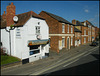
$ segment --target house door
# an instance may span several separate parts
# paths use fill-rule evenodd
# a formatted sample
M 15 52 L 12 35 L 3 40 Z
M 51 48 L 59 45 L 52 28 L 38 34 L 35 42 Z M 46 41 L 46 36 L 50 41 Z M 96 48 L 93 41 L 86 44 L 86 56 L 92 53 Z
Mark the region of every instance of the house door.
M 69 38 L 67 38 L 67 49 L 69 49 Z

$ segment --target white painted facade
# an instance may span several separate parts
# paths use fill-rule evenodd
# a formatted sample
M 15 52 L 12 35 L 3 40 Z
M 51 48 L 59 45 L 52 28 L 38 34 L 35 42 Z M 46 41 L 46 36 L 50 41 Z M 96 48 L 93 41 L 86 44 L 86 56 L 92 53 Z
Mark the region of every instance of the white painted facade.
M 49 44 L 45 44 L 44 46 L 40 45 L 39 49 L 40 48 L 40 52 L 40 53 L 35 54 L 31 55 L 29 54 L 30 50 L 28 46 L 29 39 L 30 40 L 37 40 L 37 39 L 36 35 L 37 37 L 36 30 L 36 26 L 40 26 L 40 32 L 41 40 L 48 39 L 50 38 L 48 38 L 49 36 L 49 28 L 45 20 L 40 19 L 32 17 L 30 17 L 30 18 L 23 26 L 19 27 L 15 27 L 15 28 L 14 30 L 10 30 L 11 38 L 11 55 L 19 58 L 23 60 L 24 59 L 29 58 L 29 62 L 30 62 L 40 59 L 44 56 L 45 56 L 45 53 L 49 53 Z M 3 48 L 4 46 L 7 50 L 8 54 L 10 54 L 10 50 L 9 37 L 9 31 L 8 33 L 5 29 L 1 29 L 1 41 L 3 45 Z M 18 34 L 17 29 L 19 29 L 20 36 L 16 36 L 16 34 L 17 32 Z M 45 49 L 41 49 L 41 48 L 43 48 Z M 39 25 L 38 23 L 39 21 Z

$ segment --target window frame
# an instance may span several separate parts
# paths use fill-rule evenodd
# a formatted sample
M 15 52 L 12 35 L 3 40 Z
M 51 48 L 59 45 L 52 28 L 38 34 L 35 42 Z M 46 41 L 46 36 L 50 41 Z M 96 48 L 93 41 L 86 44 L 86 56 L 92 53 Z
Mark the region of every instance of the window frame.
M 65 33 L 65 23 L 62 23 L 62 33 Z

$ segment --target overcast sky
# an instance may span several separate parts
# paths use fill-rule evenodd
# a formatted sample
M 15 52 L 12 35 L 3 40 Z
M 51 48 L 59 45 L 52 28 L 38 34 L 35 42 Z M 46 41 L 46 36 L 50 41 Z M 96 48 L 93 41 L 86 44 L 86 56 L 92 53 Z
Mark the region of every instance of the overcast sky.
M 9 3 L 13 2 L 16 7 L 16 14 L 19 14 L 24 13 L 30 11 L 32 11 L 38 14 L 43 10 L 44 11 L 46 11 L 52 13 L 61 17 L 62 17 L 70 22 L 72 22 L 73 18 L 74 19 L 78 20 L 82 22 L 83 21 L 88 20 L 94 25 L 98 27 L 99 27 L 99 1 L 1 1 L 1 16 L 3 13 L 3 11 L 6 11 L 6 7 Z

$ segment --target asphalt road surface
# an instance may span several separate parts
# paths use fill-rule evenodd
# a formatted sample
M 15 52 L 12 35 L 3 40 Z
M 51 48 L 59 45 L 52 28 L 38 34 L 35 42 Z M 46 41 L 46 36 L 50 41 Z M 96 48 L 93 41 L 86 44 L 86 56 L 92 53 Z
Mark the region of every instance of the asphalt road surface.
M 44 75 L 99 75 L 99 49 L 98 47 L 95 51 L 90 53 L 91 54 L 84 55 L 84 56 L 70 62 L 70 63 L 73 62 L 72 64 L 68 65 L 68 63 L 65 63 L 59 66 L 49 70 L 41 74 Z

